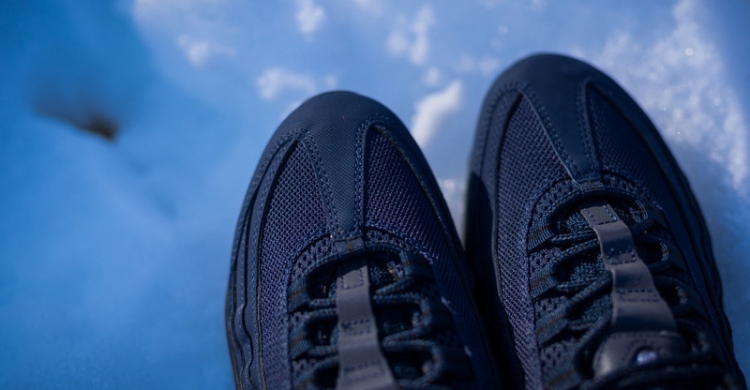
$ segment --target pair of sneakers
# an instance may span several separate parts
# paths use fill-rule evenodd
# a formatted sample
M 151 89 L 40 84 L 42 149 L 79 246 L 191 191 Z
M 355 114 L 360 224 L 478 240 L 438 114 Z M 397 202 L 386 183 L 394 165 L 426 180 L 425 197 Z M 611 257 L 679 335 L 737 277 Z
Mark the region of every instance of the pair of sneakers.
M 521 60 L 499 77 L 485 99 L 471 155 L 463 249 L 437 183 L 418 147 L 397 117 L 379 102 L 348 92 L 324 93 L 305 102 L 281 124 L 262 155 L 242 207 L 234 243 L 226 308 L 228 339 L 237 388 L 275 389 L 518 388 L 536 389 L 611 388 L 744 388 L 745 383 L 732 352 L 731 330 L 722 308 L 722 291 L 705 223 L 685 178 L 654 127 L 634 101 L 606 75 L 582 62 L 557 55 L 540 55 Z

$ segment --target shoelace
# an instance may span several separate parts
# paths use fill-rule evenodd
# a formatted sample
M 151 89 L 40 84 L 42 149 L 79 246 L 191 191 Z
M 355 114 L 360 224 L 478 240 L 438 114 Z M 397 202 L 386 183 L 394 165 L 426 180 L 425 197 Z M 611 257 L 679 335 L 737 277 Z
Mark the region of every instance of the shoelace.
M 680 335 L 688 336 L 686 353 L 656 358 L 654 352 L 646 349 L 636 355 L 635 361 L 603 376 L 593 376 L 592 361 L 603 338 L 607 336 L 612 324 L 612 297 L 613 276 L 602 264 L 599 239 L 595 230 L 586 224 L 580 214 L 586 201 L 580 194 L 563 198 L 547 211 L 537 226 L 530 248 L 532 252 L 543 247 L 556 247 L 562 249 L 548 264 L 529 275 L 532 301 L 553 297 L 568 297 L 564 304 L 536 321 L 536 329 L 539 346 L 545 347 L 572 335 L 578 336 L 573 359 L 568 359 L 544 372 L 544 381 L 547 388 L 566 388 L 579 385 L 586 389 L 621 388 L 664 388 L 671 383 L 719 386 L 725 373 L 712 352 L 711 342 L 702 330 L 708 324 L 707 316 L 697 298 L 697 294 L 686 281 L 685 266 L 679 251 L 672 243 L 666 231 L 667 227 L 660 211 L 636 199 L 633 194 L 609 188 L 604 198 L 602 193 L 594 194 L 594 198 L 606 199 L 611 203 L 620 205 L 618 214 L 628 219 L 630 234 L 653 279 L 653 284 L 669 306 Z
M 339 291 L 343 279 L 351 275 L 352 269 L 366 270 L 369 283 L 369 298 L 377 327 L 380 349 L 398 386 L 402 388 L 441 388 L 435 384 L 442 382 L 447 378 L 464 376 L 472 369 L 463 349 L 441 340 L 440 336 L 455 332 L 450 315 L 440 301 L 436 291 L 429 288 L 434 282 L 431 270 L 422 258 L 394 248 L 384 247 L 374 251 L 363 251 L 325 258 L 315 266 L 305 270 L 303 274 L 292 282 L 289 288 L 289 310 L 293 317 L 289 346 L 291 358 L 297 372 L 292 385 L 298 389 L 334 388 L 341 379 L 341 366 L 342 345 L 346 340 L 341 329 Z M 361 379 L 380 369 L 365 367 L 354 375 Z M 361 320 L 353 326 L 360 326 L 353 331 L 362 330 Z

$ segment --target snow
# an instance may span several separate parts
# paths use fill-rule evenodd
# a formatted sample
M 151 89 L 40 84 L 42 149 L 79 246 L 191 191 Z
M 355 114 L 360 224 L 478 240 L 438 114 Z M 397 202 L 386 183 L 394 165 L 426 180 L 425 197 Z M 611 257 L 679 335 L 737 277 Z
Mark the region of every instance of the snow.
M 352 90 L 381 100 L 419 133 L 426 153 L 457 221 L 461 221 L 466 165 L 476 118 L 485 90 L 500 71 L 523 56 L 540 51 L 567 53 L 600 66 L 631 92 L 655 122 L 689 178 L 706 215 L 724 285 L 726 310 L 734 329 L 736 352 L 744 371 L 750 370 L 750 322 L 745 308 L 750 307 L 750 163 L 750 79 L 747 17 L 750 4 L 739 1 L 712 2 L 708 0 L 567 2 L 491 0 L 468 2 L 399 2 L 390 0 L 253 2 L 237 0 L 41 0 L 37 2 L 10 2 L 0 13 L 0 205 L 0 388 L 232 388 L 233 382 L 224 333 L 223 307 L 233 230 L 244 193 L 262 149 L 281 119 L 308 96 L 332 88 Z M 115 137 L 110 141 L 82 127 Z

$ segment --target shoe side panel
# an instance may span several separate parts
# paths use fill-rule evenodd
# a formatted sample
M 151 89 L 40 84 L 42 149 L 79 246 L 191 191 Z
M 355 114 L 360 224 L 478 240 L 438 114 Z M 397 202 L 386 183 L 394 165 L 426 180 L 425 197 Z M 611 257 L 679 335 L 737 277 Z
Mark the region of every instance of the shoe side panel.
M 260 343 L 257 308 L 258 274 L 258 237 L 260 233 L 262 216 L 268 201 L 269 188 L 282 162 L 290 152 L 292 144 L 289 139 L 289 135 L 277 133 L 264 152 L 257 167 L 243 203 L 233 246 L 227 302 L 227 328 L 230 341 L 230 354 L 232 358 L 237 386 L 241 388 L 261 388 L 263 383 L 259 366 L 260 358 L 259 347 Z
M 506 306 L 503 302 L 503 284 L 506 276 L 495 258 L 498 232 L 497 173 L 499 154 L 502 145 L 504 132 L 510 118 L 523 97 L 518 89 L 519 85 L 505 85 L 495 84 L 486 97 L 480 116 L 471 157 L 464 226 L 465 231 L 464 238 L 468 258 L 477 281 L 476 297 L 481 310 L 487 322 L 494 325 L 489 329 L 496 360 L 504 367 L 503 383 L 508 388 L 521 388 L 525 382 L 541 383 L 533 378 L 525 378 L 524 371 L 538 371 L 539 364 L 538 359 L 525 360 L 523 368 L 516 352 L 517 345 L 515 328 L 511 325 Z
M 328 232 L 326 215 L 321 194 L 311 161 L 300 142 L 294 142 L 290 152 L 270 190 L 269 202 L 261 219 L 263 226 L 258 237 L 259 249 L 257 253 L 259 278 L 256 300 L 260 331 L 261 368 L 267 388 L 287 388 L 291 387 L 288 348 L 289 326 L 287 303 L 287 288 L 289 284 L 289 276 L 293 261 L 315 240 Z
M 394 131 L 384 127 L 373 131 L 368 142 L 368 155 L 377 158 L 377 164 L 370 162 L 366 174 L 366 226 L 390 232 L 402 239 L 418 250 L 430 263 L 444 303 L 453 315 L 453 321 L 474 365 L 478 385 L 492 389 L 498 381 L 493 376 L 494 368 L 484 327 L 479 319 L 476 305 L 470 298 L 472 285 L 467 264 L 446 206 L 435 180 L 421 154 L 408 133 Z
M 487 97 L 491 105 L 491 96 L 516 95 L 518 100 L 515 105 L 495 105 L 491 109 L 493 118 L 478 133 L 489 132 L 487 146 L 484 152 L 475 149 L 474 153 L 484 153 L 481 171 L 475 174 L 480 177 L 489 194 L 489 201 L 495 205 L 492 215 L 494 231 L 492 236 L 493 274 L 498 280 L 497 293 L 504 302 L 504 311 L 512 328 L 516 354 L 523 369 L 526 388 L 541 388 L 541 365 L 536 337 L 534 313 L 528 287 L 529 275 L 525 241 L 534 201 L 540 193 L 554 182 L 567 177 L 567 171 L 558 158 L 547 137 L 530 102 L 523 94 L 524 83 L 504 83 L 501 78 Z M 486 275 L 488 259 L 475 259 L 475 271 Z M 488 243 L 476 243 L 472 252 L 486 251 Z M 473 214 L 468 218 L 479 218 Z

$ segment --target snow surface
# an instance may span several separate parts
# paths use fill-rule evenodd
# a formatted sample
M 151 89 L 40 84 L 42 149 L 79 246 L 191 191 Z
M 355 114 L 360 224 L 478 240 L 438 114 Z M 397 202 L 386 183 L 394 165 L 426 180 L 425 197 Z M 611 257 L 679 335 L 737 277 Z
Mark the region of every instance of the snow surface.
M 466 163 L 480 101 L 496 74 L 526 54 L 543 51 L 568 53 L 602 67 L 632 93 L 654 120 L 688 176 L 706 214 L 724 284 L 726 310 L 734 327 L 736 352 L 744 371 L 750 370 L 750 238 L 750 88 L 749 3 L 738 0 L 616 1 L 481 0 L 462 2 L 403 2 L 386 0 L 251 2 L 239 0 L 130 0 L 10 1 L 0 7 L 0 246 L 0 388 L 232 388 L 233 382 L 224 333 L 223 305 L 233 231 L 241 201 L 262 149 L 280 120 L 304 99 L 327 89 L 348 89 L 376 98 L 394 110 L 414 132 L 435 171 L 456 220 L 461 221 Z M 78 129 L 95 120 L 120 130 L 114 142 Z

